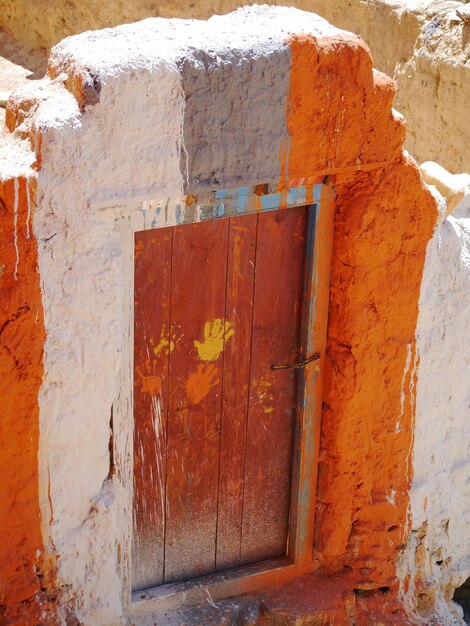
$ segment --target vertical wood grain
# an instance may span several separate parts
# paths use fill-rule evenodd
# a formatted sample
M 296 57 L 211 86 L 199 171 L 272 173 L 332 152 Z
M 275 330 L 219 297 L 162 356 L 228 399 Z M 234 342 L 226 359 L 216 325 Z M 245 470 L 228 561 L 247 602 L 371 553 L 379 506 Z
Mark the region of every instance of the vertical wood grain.
M 170 404 L 167 447 L 167 490 L 166 507 L 167 517 L 165 547 L 165 582 L 187 579 L 215 571 L 215 557 L 218 471 L 223 358 L 224 343 L 229 332 L 225 326 L 225 290 L 228 240 L 228 220 L 223 220 L 175 227 L 172 266 L 172 325 L 181 337 L 177 348 L 170 354 Z
M 298 209 L 260 214 L 258 225 L 253 323 L 251 374 L 246 446 L 241 559 L 243 563 L 253 562 L 286 554 L 289 514 L 293 430 L 296 412 L 297 370 L 272 370 L 271 365 L 298 361 L 300 354 L 299 332 L 302 306 L 307 219 L 305 206 Z
M 135 233 L 134 342 L 134 476 L 132 584 L 134 588 L 140 589 L 163 583 L 165 473 L 166 465 L 166 414 L 168 406 L 168 366 L 170 323 L 171 261 L 172 229 L 159 229 Z
M 300 357 L 300 322 L 302 310 L 307 228 L 307 208 L 290 209 L 135 233 L 135 352 L 134 527 L 133 587 L 137 589 L 192 578 L 226 568 L 286 555 L 288 534 L 294 424 L 296 419 L 297 377 L 296 370 L 272 370 L 270 365 L 296 362 Z
M 216 566 L 220 569 L 236 566 L 240 564 L 241 534 L 246 422 L 247 418 L 251 352 L 251 336 L 257 224 L 257 215 L 230 218 L 229 245 L 227 272 L 226 301 L 226 318 L 235 330 L 234 338 L 225 346 L 224 363 L 222 417 L 220 448 L 219 487 Z

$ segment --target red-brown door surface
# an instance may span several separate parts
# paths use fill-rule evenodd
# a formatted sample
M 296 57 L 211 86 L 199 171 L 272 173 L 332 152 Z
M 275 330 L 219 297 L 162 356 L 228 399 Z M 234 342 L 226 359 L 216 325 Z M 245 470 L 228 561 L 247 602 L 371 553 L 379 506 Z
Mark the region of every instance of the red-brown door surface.
M 134 504 L 133 589 L 139 589 L 191 578 L 232 567 L 286 555 L 297 386 L 295 370 L 273 370 L 271 365 L 299 361 L 299 335 L 302 310 L 308 209 L 302 207 L 145 231 L 135 233 L 134 446 Z

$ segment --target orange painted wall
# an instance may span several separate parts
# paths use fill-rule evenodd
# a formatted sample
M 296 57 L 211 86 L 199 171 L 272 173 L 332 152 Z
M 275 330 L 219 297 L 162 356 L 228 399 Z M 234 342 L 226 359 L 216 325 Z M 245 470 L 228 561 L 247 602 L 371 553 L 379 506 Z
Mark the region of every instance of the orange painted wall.
M 414 416 L 410 387 L 412 383 L 418 303 L 426 248 L 437 218 L 435 202 L 422 185 L 417 167 L 400 153 L 405 130 L 401 121 L 393 118 L 390 110 L 395 87 L 390 79 L 374 71 L 366 45 L 353 35 L 338 39 L 318 40 L 304 36 L 291 39 L 292 67 L 287 117 L 290 145 L 287 162 L 287 176 L 291 179 L 324 170 L 326 165 L 334 172 L 349 167 L 350 172 L 335 175 L 337 199 L 330 293 L 328 336 L 317 501 L 315 544 L 316 555 L 327 572 L 338 571 L 345 567 L 355 570 L 355 588 L 370 589 L 395 585 L 395 561 L 406 535 L 408 496 L 412 471 L 410 459 Z M 386 162 L 369 172 L 350 170 Z M 312 83 L 325 86 L 321 92 L 305 88 Z M 406 361 L 412 363 L 404 380 Z
M 48 594 L 53 568 L 41 554 L 43 547 L 40 525 L 40 516 L 38 496 L 38 393 L 43 374 L 42 357 L 45 336 L 39 279 L 37 268 L 37 243 L 33 235 L 31 221 L 28 217 L 28 208 L 25 177 L 17 180 L 18 205 L 16 226 L 18 257 L 15 245 L 15 182 L 12 178 L 0 184 L 0 285 L 2 296 L 0 303 L 0 394 L 1 402 L 0 443 L 0 619 L 1 625 L 16 624 L 23 626 L 54 623 L 53 618 L 43 614 L 43 605 L 51 600 Z M 34 180 L 30 192 L 34 195 Z

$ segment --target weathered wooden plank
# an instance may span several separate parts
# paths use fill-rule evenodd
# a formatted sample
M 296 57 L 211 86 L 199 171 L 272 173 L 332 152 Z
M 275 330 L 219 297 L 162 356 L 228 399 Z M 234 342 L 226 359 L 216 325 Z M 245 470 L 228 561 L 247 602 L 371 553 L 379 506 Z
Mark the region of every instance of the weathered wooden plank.
M 148 590 L 142 593 L 137 592 L 132 595 L 132 601 L 128 615 L 137 621 L 140 616 L 151 613 L 155 615 L 162 614 L 196 605 L 206 604 L 210 598 L 214 603 L 226 598 L 271 588 L 281 585 L 295 578 L 314 571 L 318 568 L 318 563 L 311 561 L 306 565 L 300 566 L 290 563 L 288 558 L 281 558 L 250 565 L 232 571 L 213 574 L 196 581 L 169 584 Z
M 285 555 L 288 532 L 293 430 L 296 408 L 296 370 L 272 370 L 271 365 L 296 362 L 300 354 L 299 336 L 303 291 L 307 218 L 305 207 L 285 211 L 260 214 L 258 224 L 255 289 L 252 337 L 252 357 L 246 451 L 241 560 L 246 563 Z
M 215 570 L 217 495 L 223 356 L 224 345 L 233 335 L 233 329 L 225 323 L 225 286 L 228 244 L 228 220 L 180 226 L 174 228 L 172 272 L 172 298 L 171 319 L 181 338 L 178 349 L 170 354 L 170 407 L 168 424 L 165 565 L 164 581 L 186 580 Z
M 257 214 L 244 217 L 231 218 L 230 222 L 226 296 L 226 319 L 237 332 L 225 348 L 223 382 L 222 423 L 220 442 L 219 491 L 218 508 L 216 570 L 239 565 L 240 561 L 245 444 L 251 353 L 251 334 L 256 244 Z
M 302 324 L 301 339 L 306 354 L 319 353 L 320 359 L 310 364 L 302 371 L 299 388 L 299 414 L 295 447 L 300 451 L 295 455 L 294 472 L 295 479 L 292 486 L 290 522 L 289 554 L 299 565 L 311 563 L 313 547 L 315 500 L 320 444 L 320 429 L 322 401 L 324 363 L 326 347 L 331 259 L 334 227 L 334 194 L 330 187 L 323 185 L 315 188 L 315 200 L 322 200 L 315 206 L 309 207 L 309 228 L 307 248 L 307 268 L 305 284 L 305 307 Z
M 168 405 L 168 376 L 169 354 L 171 348 L 170 329 L 171 250 L 172 242 L 172 229 L 161 229 L 135 233 L 134 384 L 134 481 L 132 575 L 132 585 L 135 590 L 163 583 L 164 508 L 166 432 L 166 413 Z

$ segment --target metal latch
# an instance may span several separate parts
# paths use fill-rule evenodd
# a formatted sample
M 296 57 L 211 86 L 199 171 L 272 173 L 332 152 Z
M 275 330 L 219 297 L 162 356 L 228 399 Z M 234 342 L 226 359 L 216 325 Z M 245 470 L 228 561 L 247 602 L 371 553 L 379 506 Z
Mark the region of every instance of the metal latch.
M 312 362 L 317 361 L 322 357 L 318 351 L 312 355 L 304 360 L 300 362 L 291 364 L 281 364 L 277 365 L 273 364 L 271 367 L 272 370 L 278 370 L 299 369 L 303 368 L 307 365 Z

